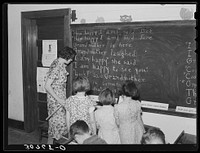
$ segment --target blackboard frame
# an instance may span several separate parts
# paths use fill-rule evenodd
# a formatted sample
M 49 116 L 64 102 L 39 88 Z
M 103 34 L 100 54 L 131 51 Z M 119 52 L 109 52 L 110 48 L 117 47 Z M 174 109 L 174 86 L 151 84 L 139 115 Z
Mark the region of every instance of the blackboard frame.
M 76 24 L 72 24 L 70 25 L 71 29 L 74 29 L 82 26 L 86 27 L 84 26 L 93 27 L 104 27 L 106 28 L 114 25 L 116 27 L 120 27 L 124 25 L 125 25 L 129 26 L 134 24 L 134 26 L 153 26 L 151 25 L 155 26 L 168 25 L 177 25 L 181 26 L 186 25 L 197 25 L 197 21 L 195 20 L 167 20 L 165 21 L 151 21 L 139 22 L 141 21 L 135 22 L 114 22 L 98 23 L 90 23 Z
M 149 26 L 155 26 L 153 27 L 160 26 L 169 26 L 174 25 L 179 26 L 190 25 L 195 26 L 196 24 L 196 20 L 169 20 L 165 21 L 154 21 L 136 22 L 118 22 L 100 23 L 93 23 L 75 24 L 71 24 L 71 29 L 78 29 L 82 27 L 85 27 L 90 28 L 90 27 L 94 28 L 98 28 L 105 29 L 109 27 L 113 26 L 116 28 L 120 28 L 123 26 L 129 26 L 134 25 L 134 27 Z M 181 112 L 177 112 L 176 113 L 175 108 L 170 108 L 166 111 L 164 110 L 160 110 L 148 108 L 143 108 L 144 113 L 145 112 L 149 112 L 161 114 L 171 115 L 185 117 L 192 118 L 196 118 L 196 114 L 193 114 Z

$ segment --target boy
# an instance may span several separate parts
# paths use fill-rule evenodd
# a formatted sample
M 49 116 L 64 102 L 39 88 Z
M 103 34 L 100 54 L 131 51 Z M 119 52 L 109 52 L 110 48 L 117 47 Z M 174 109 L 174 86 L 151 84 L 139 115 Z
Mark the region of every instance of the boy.
M 158 128 L 157 128 L 151 127 L 153 128 L 149 128 L 146 132 L 147 133 L 144 133 L 142 137 L 141 144 L 166 144 L 165 139 L 165 134 Z
M 78 144 L 107 144 L 106 141 L 100 138 L 96 135 L 90 135 L 90 132 L 89 127 L 85 121 L 81 120 L 77 120 L 77 121 L 73 123 L 70 127 L 70 134 L 71 138 L 75 140 Z

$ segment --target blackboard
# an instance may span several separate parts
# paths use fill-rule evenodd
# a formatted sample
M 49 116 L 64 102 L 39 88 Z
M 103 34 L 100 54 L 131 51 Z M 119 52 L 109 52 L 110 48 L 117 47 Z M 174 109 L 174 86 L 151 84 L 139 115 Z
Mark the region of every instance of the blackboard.
M 72 31 L 72 44 L 77 53 L 76 60 L 73 65 L 73 77 L 79 76 L 87 76 L 89 79 L 91 84 L 92 94 L 98 95 L 101 90 L 108 87 L 114 91 L 117 94 L 124 81 L 128 79 L 134 80 L 140 91 L 142 100 L 169 104 L 169 108 L 174 108 L 177 106 L 196 108 L 196 75 L 197 71 L 196 66 L 196 55 L 195 51 L 196 47 L 196 28 L 195 30 L 196 22 L 197 21 L 192 20 L 188 21 L 166 21 L 119 23 L 104 23 L 82 24 L 75 24 L 71 25 Z

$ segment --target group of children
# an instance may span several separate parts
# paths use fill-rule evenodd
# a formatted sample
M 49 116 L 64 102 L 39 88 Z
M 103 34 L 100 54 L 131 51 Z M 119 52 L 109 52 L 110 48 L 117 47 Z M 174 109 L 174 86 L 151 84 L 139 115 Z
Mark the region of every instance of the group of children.
M 142 141 L 145 131 L 144 125 L 141 117 L 142 113 L 141 105 L 140 100 L 140 94 L 138 89 L 133 81 L 127 80 L 122 86 L 121 91 L 121 101 L 117 104 L 115 100 L 115 96 L 113 92 L 108 88 L 101 91 L 98 97 L 101 104 L 101 106 L 98 106 L 96 101 L 92 100 L 86 93 L 90 90 L 90 83 L 87 77 L 83 77 L 79 76 L 73 82 L 73 95 L 67 98 L 66 95 L 66 87 L 67 77 L 69 74 L 66 69 L 67 65 L 74 61 L 76 54 L 75 50 L 67 46 L 58 52 L 58 58 L 53 61 L 47 73 L 45 88 L 47 92 L 47 98 L 48 120 L 49 125 L 48 134 L 48 144 L 52 144 L 54 140 L 58 140 L 64 136 L 68 134 L 68 137 L 73 138 L 79 143 L 86 143 L 82 140 L 89 137 L 89 135 L 94 136 L 87 141 L 87 143 L 93 140 L 97 141 L 98 143 L 117 144 L 141 144 L 141 142 L 149 143 L 150 137 L 148 141 Z M 146 137 L 149 137 L 147 133 Z M 156 134 L 153 135 L 156 137 Z
M 141 139 L 145 136 L 145 130 L 141 115 L 142 113 L 140 99 L 140 94 L 134 82 L 129 80 L 125 82 L 122 86 L 121 91 L 122 101 L 117 105 L 115 101 L 115 96 L 113 92 L 108 88 L 101 91 L 98 97 L 99 101 L 103 106 L 98 106 L 86 93 L 90 88 L 90 84 L 88 78 L 84 77 L 77 77 L 73 83 L 73 91 L 75 94 L 67 98 L 66 102 L 64 106 L 66 111 L 66 121 L 68 133 L 70 133 L 70 137 L 80 144 L 134 144 L 149 143 Z
M 77 120 L 77 121 L 73 123 L 70 127 L 70 133 L 71 137 L 69 141 L 66 143 L 73 144 L 108 144 L 105 140 L 96 135 L 91 135 L 91 133 L 89 127 L 85 121 L 81 120 Z M 151 127 L 144 133 L 141 139 L 141 144 L 166 144 L 165 140 L 165 136 L 164 134 L 159 128 Z

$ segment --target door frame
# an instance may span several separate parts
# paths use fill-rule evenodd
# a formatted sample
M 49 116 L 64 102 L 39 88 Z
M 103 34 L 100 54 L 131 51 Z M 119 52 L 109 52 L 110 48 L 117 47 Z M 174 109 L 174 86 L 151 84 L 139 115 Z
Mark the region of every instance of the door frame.
M 37 90 L 37 84 L 36 80 L 37 72 L 37 61 L 38 57 L 37 38 L 37 29 L 36 20 L 40 18 L 57 17 L 63 17 L 64 23 L 64 30 L 63 28 L 64 34 L 64 45 L 66 45 L 70 47 L 72 47 L 72 42 L 70 29 L 71 19 L 71 11 L 70 7 L 65 9 L 41 10 L 42 11 L 21 12 L 21 24 L 22 46 L 22 60 L 23 82 L 23 92 L 24 114 L 24 128 L 26 132 L 31 132 L 35 130 L 38 126 L 38 117 Z M 72 78 L 72 65 L 70 65 L 69 70 L 70 74 L 69 78 L 69 82 L 71 82 Z M 67 88 L 71 90 L 67 90 L 67 95 L 70 95 L 72 88 L 71 89 L 71 84 L 67 84 Z

